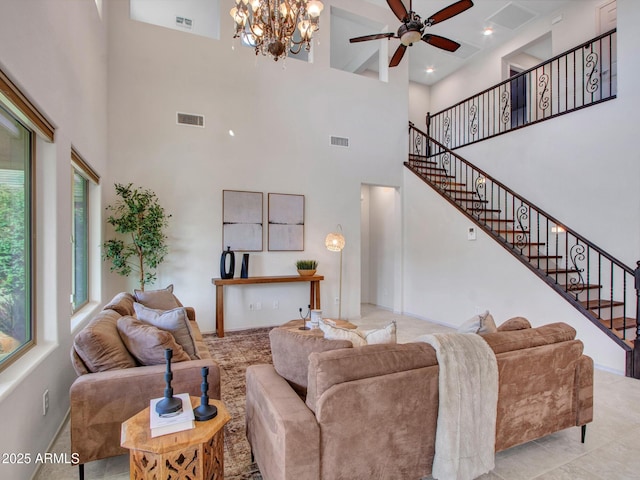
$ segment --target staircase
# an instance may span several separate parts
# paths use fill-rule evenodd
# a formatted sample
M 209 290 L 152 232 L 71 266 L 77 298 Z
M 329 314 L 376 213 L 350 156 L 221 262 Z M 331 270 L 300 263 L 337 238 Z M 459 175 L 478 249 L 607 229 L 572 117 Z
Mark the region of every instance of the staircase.
M 405 166 L 434 189 L 456 208 L 486 232 L 624 349 L 626 353 L 626 375 L 640 379 L 640 261 L 634 270 L 613 257 L 585 238 L 464 159 L 411 124 L 409 128 L 409 157 Z

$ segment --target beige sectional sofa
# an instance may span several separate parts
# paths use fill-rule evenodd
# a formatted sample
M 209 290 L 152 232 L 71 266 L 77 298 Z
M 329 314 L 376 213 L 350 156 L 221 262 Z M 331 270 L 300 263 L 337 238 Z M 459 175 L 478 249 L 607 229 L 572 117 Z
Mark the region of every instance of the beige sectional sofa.
M 150 405 L 150 399 L 164 396 L 165 376 L 165 362 L 145 366 L 129 351 L 122 339 L 122 326 L 135 322 L 134 297 L 128 293 L 120 293 L 77 335 L 71 350 L 71 359 L 78 376 L 70 388 L 70 415 L 71 451 L 78 454 L 81 466 L 86 462 L 123 454 L 129 451 L 120 447 L 121 423 Z M 195 346 L 195 352 L 192 359 L 172 363 L 173 380 L 172 387 L 175 393 L 188 393 L 194 396 L 201 396 L 202 367 L 208 367 L 209 398 L 220 399 L 220 374 L 218 365 L 212 360 L 195 320 L 195 311 L 187 306 L 184 310 L 188 318 L 188 327 Z M 157 357 L 162 357 L 164 350 L 156 348 Z M 143 347 L 145 354 L 154 353 Z
M 316 342 L 308 348 L 324 350 L 310 353 L 306 385 L 301 385 L 299 368 L 294 369 L 293 387 L 276 369 L 287 375 L 287 363 L 275 360 L 280 352 L 274 352 L 275 367 L 270 365 L 250 366 L 247 372 L 246 422 L 248 439 L 264 480 L 418 479 L 431 474 L 434 455 L 439 396 L 439 371 L 435 350 L 423 342 L 332 349 Z M 572 426 L 584 426 L 593 419 L 593 361 L 583 354 L 583 343 L 575 338 L 576 331 L 564 322 L 538 327 L 482 335 L 496 355 L 499 377 L 495 450 L 500 451 Z M 284 345 L 280 337 L 276 344 L 276 350 Z

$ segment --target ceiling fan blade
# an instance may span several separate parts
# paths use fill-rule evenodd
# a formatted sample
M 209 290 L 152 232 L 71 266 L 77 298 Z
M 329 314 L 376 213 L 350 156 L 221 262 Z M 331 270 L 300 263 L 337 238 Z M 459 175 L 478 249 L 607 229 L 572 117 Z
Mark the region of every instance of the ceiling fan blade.
M 442 49 L 447 51 L 452 52 L 456 51 L 460 46 L 460 44 L 454 41 L 444 37 L 436 35 L 429 34 L 425 34 L 422 38 L 423 41 L 431 45 Z
M 405 53 L 407 47 L 405 45 L 401 44 L 402 45 L 399 45 L 392 57 L 389 64 L 389 67 L 394 67 L 398 65 L 402 59 Z
M 454 3 L 432 15 L 428 19 L 428 24 L 433 25 L 439 23 L 463 12 L 473 6 L 472 0 L 460 0 Z
M 395 36 L 395 34 L 391 32 L 387 32 L 389 33 L 384 33 L 368 35 L 349 39 L 350 43 L 353 43 L 366 41 L 386 38 L 390 38 Z
M 401 0 L 387 0 L 388 5 L 399 20 L 402 21 L 408 16 L 408 12 L 405 6 Z

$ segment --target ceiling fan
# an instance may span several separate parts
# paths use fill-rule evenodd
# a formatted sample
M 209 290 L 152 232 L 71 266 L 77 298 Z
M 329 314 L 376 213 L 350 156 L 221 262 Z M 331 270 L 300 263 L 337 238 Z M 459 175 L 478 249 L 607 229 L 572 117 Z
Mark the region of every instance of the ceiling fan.
M 390 32 L 351 38 L 349 43 L 353 43 L 386 38 L 398 38 L 401 42 L 390 60 L 389 67 L 394 67 L 398 65 L 404 56 L 407 47 L 420 40 L 438 48 L 451 52 L 455 51 L 460 47 L 459 43 L 442 36 L 424 33 L 426 28 L 441 22 L 461 13 L 473 6 L 472 0 L 460 0 L 437 12 L 423 21 L 419 15 L 412 10 L 412 0 L 408 12 L 402 0 L 386 0 L 389 6 L 398 19 L 402 22 L 396 34 Z

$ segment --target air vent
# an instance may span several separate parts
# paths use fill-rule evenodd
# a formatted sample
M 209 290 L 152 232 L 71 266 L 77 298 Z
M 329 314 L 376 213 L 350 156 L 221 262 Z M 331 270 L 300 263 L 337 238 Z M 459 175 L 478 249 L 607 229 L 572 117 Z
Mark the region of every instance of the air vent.
M 336 146 L 345 147 L 349 148 L 349 138 L 343 137 L 341 137 L 331 136 L 331 145 Z
M 188 18 L 177 16 L 176 17 L 176 25 L 183 28 L 190 29 L 192 28 L 193 20 Z
M 513 3 L 509 3 L 495 14 L 487 19 L 487 23 L 494 23 L 512 30 L 516 29 L 534 18 L 537 15 Z
M 184 125 L 199 127 L 204 128 L 204 120 L 205 120 L 203 115 L 190 114 L 177 112 L 177 124 Z

